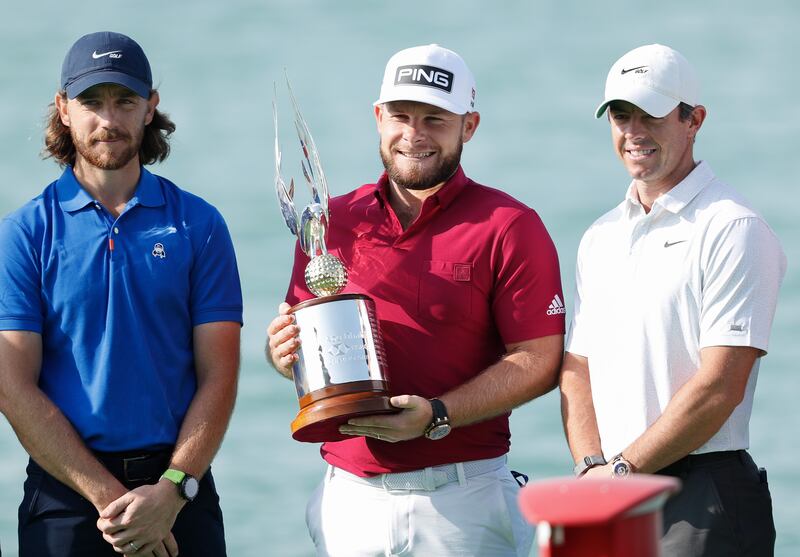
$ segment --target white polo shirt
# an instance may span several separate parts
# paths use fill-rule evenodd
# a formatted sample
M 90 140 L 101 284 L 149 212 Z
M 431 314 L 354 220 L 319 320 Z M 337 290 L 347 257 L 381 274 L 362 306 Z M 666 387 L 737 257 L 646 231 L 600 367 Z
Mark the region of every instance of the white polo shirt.
M 574 313 L 567 337 L 567 351 L 588 358 L 593 399 L 604 455 L 614 455 L 622 451 L 656 421 L 678 389 L 695 374 L 700 364 L 700 349 L 710 346 L 750 346 L 766 351 L 779 288 L 786 268 L 786 257 L 773 231 L 739 194 L 716 178 L 708 164 L 702 162 L 679 184 L 656 200 L 648 214 L 644 210 L 632 183 L 624 202 L 597 220 L 584 234 L 578 251 Z M 747 386 L 745 397 L 722 427 L 697 453 L 748 448 L 749 444 L 749 424 L 759 363 L 757 358 Z

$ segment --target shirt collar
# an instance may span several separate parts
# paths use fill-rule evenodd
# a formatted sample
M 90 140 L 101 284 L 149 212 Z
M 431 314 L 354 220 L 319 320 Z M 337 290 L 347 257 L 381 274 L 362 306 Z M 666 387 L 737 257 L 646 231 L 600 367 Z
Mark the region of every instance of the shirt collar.
M 67 166 L 56 184 L 56 190 L 61 208 L 67 212 L 74 212 L 96 202 L 81 185 L 75 176 L 72 166 Z M 132 207 L 138 204 L 150 207 L 160 206 L 165 204 L 162 190 L 157 177 L 148 171 L 144 167 L 140 167 L 140 177 L 133 196 L 128 205 Z
M 67 166 L 56 184 L 56 190 L 60 206 L 65 211 L 70 212 L 78 210 L 94 202 L 93 198 L 85 191 L 79 183 L 74 175 L 72 166 Z
M 658 205 L 670 212 L 676 214 L 685 208 L 715 177 L 708 163 L 701 161 L 684 179 L 671 189 L 655 200 L 654 205 Z M 629 208 L 642 205 L 639 198 L 634 182 L 630 183 L 626 197 Z
M 141 170 L 140 179 L 133 197 L 131 201 L 147 207 L 156 207 L 164 205 L 165 201 L 161 185 L 157 177 L 141 166 Z
M 438 191 L 425 201 L 423 208 L 432 204 L 438 205 L 444 210 L 453 202 L 469 181 L 460 165 L 459 165 L 456 171 L 445 183 Z M 381 176 L 376 184 L 375 191 L 376 196 L 384 206 L 388 204 L 388 196 L 389 180 L 388 175 L 385 171 Z

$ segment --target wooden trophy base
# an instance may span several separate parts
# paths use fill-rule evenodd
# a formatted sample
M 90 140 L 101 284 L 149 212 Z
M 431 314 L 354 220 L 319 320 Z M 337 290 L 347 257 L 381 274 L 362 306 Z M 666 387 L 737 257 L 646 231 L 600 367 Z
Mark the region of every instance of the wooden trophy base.
M 299 399 L 301 409 L 295 419 L 291 424 L 292 436 L 295 440 L 303 442 L 320 442 L 344 440 L 353 437 L 339 433 L 339 427 L 353 417 L 373 414 L 394 413 L 401 410 L 390 405 L 385 381 L 364 380 L 345 383 L 322 388 L 307 394 Z

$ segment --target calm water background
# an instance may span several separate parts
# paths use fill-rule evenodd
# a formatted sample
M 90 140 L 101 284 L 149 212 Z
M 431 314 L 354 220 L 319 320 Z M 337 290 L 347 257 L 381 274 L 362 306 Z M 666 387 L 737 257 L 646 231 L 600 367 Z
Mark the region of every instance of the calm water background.
M 674 2 L 506 1 L 371 1 L 249 0 L 176 2 L 107 0 L 88 3 L 8 2 L 0 26 L 0 212 L 4 215 L 39 193 L 59 172 L 54 162 L 39 160 L 44 112 L 57 87 L 63 54 L 77 37 L 95 30 L 114 30 L 133 35 L 149 55 L 164 108 L 178 125 L 169 161 L 152 169 L 217 205 L 228 220 L 237 250 L 245 298 L 241 387 L 231 426 L 214 466 L 223 504 L 230 556 L 301 556 L 313 554 L 304 525 L 304 503 L 324 470 L 317 446 L 293 443 L 287 428 L 297 409 L 292 385 L 268 369 L 262 357 L 265 329 L 285 291 L 293 240 L 280 220 L 272 188 L 273 177 L 271 111 L 272 84 L 286 66 L 319 148 L 333 195 L 376 178 L 381 170 L 371 106 L 377 95 L 385 61 L 401 47 L 436 42 L 462 53 L 477 76 L 481 127 L 464 151 L 464 169 L 473 179 L 508 191 L 540 212 L 559 249 L 568 305 L 571 299 L 575 253 L 582 230 L 621 199 L 629 179 L 611 151 L 607 124 L 592 117 L 612 61 L 631 48 L 656 41 L 682 50 L 700 72 L 708 114 L 695 153 L 752 200 L 781 237 L 789 261 L 768 355 L 762 365 L 751 428 L 752 453 L 769 471 L 778 532 L 778 555 L 800 555 L 800 482 L 797 465 L 800 412 L 797 407 L 800 313 L 797 150 L 800 115 L 798 66 L 800 5 L 792 0 Z M 513 413 L 511 465 L 541 478 L 569 474 L 571 464 L 560 426 L 558 396 L 552 393 Z M 0 541 L 5 555 L 16 555 L 16 516 L 27 457 L 4 419 L 0 424 Z M 295 148 L 287 134 L 283 149 L 291 157 Z

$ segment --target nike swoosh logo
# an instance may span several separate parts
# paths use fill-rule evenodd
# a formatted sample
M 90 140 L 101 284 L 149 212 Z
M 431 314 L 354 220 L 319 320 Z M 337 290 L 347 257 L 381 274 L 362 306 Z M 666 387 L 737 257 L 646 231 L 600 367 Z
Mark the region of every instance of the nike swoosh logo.
M 112 54 L 120 53 L 123 51 L 119 50 L 113 50 L 115 51 L 110 51 L 102 53 L 98 53 L 95 50 L 92 54 L 92 58 L 94 59 L 98 59 Z
M 645 68 L 648 66 L 644 65 L 646 66 L 640 66 L 627 69 L 622 69 L 621 71 L 621 75 L 624 75 L 629 72 L 639 69 Z
M 688 240 L 681 240 L 673 242 L 665 241 L 664 248 L 667 248 L 680 243 L 686 242 Z

